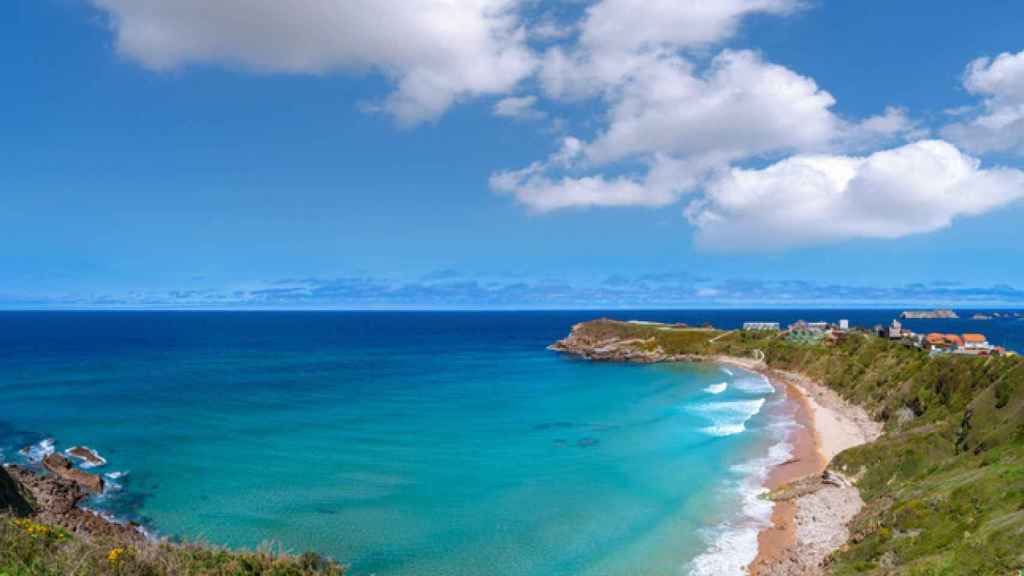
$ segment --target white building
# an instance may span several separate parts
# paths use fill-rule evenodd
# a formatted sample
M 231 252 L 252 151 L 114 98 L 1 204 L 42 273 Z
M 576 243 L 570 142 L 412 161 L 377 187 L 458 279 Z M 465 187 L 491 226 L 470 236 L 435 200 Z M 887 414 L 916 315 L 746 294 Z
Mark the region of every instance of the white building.
M 842 330 L 849 330 L 849 320 L 847 319 L 840 319 L 839 322 L 839 329 Z
M 888 330 L 888 335 L 890 339 L 898 339 L 903 336 L 902 323 L 894 319 L 891 325 Z
M 780 331 L 780 324 L 777 322 L 745 322 L 743 325 L 743 331 Z

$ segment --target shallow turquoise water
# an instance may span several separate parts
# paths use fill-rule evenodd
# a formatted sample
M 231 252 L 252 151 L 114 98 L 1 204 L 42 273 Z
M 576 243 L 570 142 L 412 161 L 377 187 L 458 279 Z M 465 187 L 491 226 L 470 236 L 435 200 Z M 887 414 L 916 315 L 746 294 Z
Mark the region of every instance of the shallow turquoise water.
M 352 564 L 355 574 L 543 575 L 732 574 L 749 558 L 756 527 L 766 519 L 766 506 L 754 497 L 769 454 L 777 460 L 786 456 L 779 442 L 788 420 L 782 399 L 756 375 L 704 365 L 629 366 L 578 361 L 543 348 L 581 318 L 566 314 L 81 313 L 0 315 L 4 336 L 0 367 L 0 444 L 7 460 L 18 460 L 17 448 L 52 436 L 61 450 L 78 443 L 94 447 L 110 462 L 99 471 L 128 473 L 95 506 L 124 518 L 140 519 L 156 533 L 245 547 L 273 540 L 292 550 L 313 549 Z

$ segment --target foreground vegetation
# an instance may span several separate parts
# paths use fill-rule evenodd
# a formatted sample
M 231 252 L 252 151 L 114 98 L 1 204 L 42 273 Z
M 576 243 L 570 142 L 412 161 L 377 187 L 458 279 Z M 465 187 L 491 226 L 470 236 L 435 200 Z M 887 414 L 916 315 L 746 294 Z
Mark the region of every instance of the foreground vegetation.
M 851 524 L 852 540 L 833 556 L 829 570 L 838 575 L 863 574 L 921 576 L 1016 575 L 1024 566 L 1024 361 L 1021 357 L 930 356 L 924 351 L 863 333 L 852 333 L 837 342 L 809 345 L 794 344 L 777 335 L 736 332 L 728 334 L 608 322 L 594 323 L 595 335 L 612 336 L 619 329 L 623 337 L 644 340 L 647 347 L 657 346 L 670 354 L 690 354 L 750 356 L 755 349 L 763 352 L 770 368 L 798 371 L 821 382 L 863 407 L 885 424 L 885 433 L 878 441 L 840 453 L 830 466 L 855 478 L 867 505 Z
M 165 542 L 147 542 L 137 546 L 126 546 L 72 536 L 65 530 L 35 522 L 29 519 L 0 516 L 0 576 L 223 576 L 340 576 L 343 570 L 336 564 L 313 554 L 294 556 L 264 550 L 253 552 L 238 552 L 199 544 L 173 544 Z

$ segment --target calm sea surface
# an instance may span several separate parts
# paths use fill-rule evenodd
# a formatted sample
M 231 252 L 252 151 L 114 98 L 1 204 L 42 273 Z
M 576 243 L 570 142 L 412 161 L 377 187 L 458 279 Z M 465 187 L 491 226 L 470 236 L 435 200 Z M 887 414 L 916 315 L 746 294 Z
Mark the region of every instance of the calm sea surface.
M 784 399 L 757 375 L 702 365 L 637 366 L 587 363 L 545 350 L 546 345 L 566 334 L 573 323 L 600 316 L 738 326 L 743 320 L 839 320 L 868 326 L 893 319 L 893 311 L 516 312 L 486 313 L 185 312 L 0 312 L 0 453 L 5 461 L 28 461 L 17 450 L 34 444 L 36 457 L 54 440 L 57 451 L 80 443 L 98 450 L 110 463 L 95 471 L 107 474 L 111 489 L 89 505 L 122 518 L 139 520 L 157 534 L 247 547 L 271 540 L 293 550 L 313 549 L 351 564 L 355 574 L 538 575 L 733 574 L 753 556 L 757 529 L 771 510 L 755 496 L 766 468 L 789 455 L 783 439 L 791 420 Z M 907 321 L 915 331 L 985 332 L 994 343 L 1024 349 L 1024 321 Z

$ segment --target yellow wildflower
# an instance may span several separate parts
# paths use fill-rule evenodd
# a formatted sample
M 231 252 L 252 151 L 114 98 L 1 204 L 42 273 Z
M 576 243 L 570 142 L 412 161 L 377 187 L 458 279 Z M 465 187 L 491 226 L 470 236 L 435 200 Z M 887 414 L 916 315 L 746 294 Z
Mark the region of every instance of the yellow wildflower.
M 122 547 L 118 547 L 111 549 L 107 557 L 108 562 L 112 564 L 117 564 L 121 559 L 125 552 L 125 549 Z

